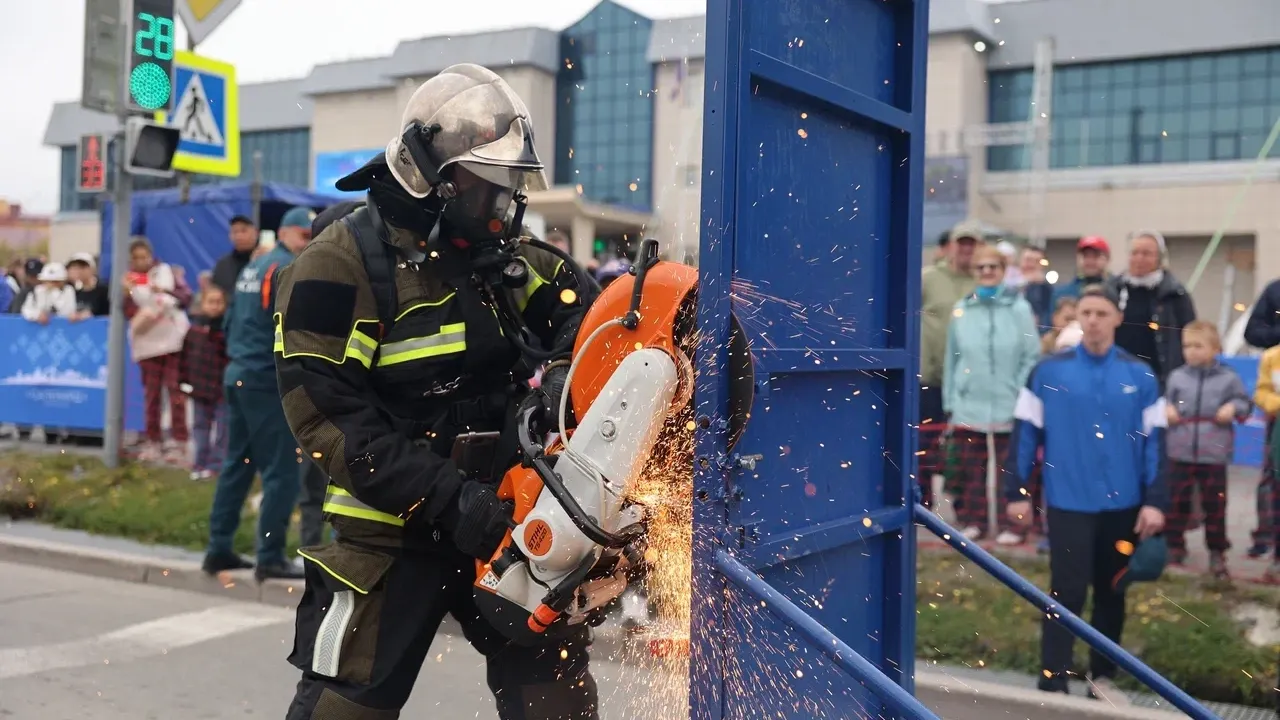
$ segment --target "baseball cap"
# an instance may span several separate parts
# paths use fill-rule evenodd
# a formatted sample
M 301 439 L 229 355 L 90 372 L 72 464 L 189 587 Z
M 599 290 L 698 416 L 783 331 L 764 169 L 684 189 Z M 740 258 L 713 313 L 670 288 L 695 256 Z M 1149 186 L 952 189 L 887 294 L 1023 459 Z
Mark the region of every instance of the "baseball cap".
M 66 263 L 67 267 L 77 264 L 83 264 L 92 269 L 96 267 L 96 261 L 91 253 L 81 252 L 72 255 Z
M 303 228 L 310 231 L 317 214 L 311 208 L 302 206 L 296 206 L 286 212 L 280 224 L 280 228 L 291 227 Z
M 1081 252 L 1087 250 L 1091 250 L 1110 256 L 1110 250 L 1108 242 L 1103 238 L 1099 236 L 1085 236 L 1078 241 L 1077 248 L 1077 252 Z
M 32 278 L 39 275 L 45 264 L 37 258 L 31 258 L 26 260 L 24 266 L 24 272 L 27 277 Z
M 1168 553 L 1167 544 L 1163 536 L 1153 536 L 1140 542 L 1133 548 L 1127 566 L 1119 572 L 1113 580 L 1113 588 L 1120 590 L 1135 582 L 1151 582 L 1160 578 L 1167 563 Z
M 41 282 L 64 282 L 68 280 L 66 268 L 60 263 L 48 263 L 41 268 L 36 279 Z
M 966 220 L 954 226 L 950 233 L 950 241 L 954 242 L 966 238 L 976 241 L 981 242 L 985 239 L 985 233 L 981 224 L 976 221 L 970 220 Z
M 238 214 L 230 218 L 229 225 L 243 224 L 254 225 L 253 220 L 247 216 Z

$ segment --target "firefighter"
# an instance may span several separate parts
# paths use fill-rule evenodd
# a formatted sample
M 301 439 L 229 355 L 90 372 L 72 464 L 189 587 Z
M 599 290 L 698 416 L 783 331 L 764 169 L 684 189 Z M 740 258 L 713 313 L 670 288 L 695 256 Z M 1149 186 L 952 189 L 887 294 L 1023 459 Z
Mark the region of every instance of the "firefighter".
M 385 152 L 336 184 L 341 191 L 367 191 L 366 205 L 330 223 L 281 277 L 277 300 L 277 365 L 283 409 L 302 449 L 331 478 L 323 509 L 337 536 L 333 543 L 301 549 L 307 585 L 297 612 L 295 645 L 289 660 L 303 672 L 288 719 L 388 720 L 399 716 L 442 619 L 452 614 L 473 646 L 487 658 L 487 679 L 503 720 L 597 719 L 597 688 L 588 668 L 586 629 L 545 647 L 516 646 L 480 616 L 474 603 L 475 559 L 489 559 L 511 525 L 513 508 L 494 494 L 502 473 L 519 459 L 513 435 L 515 411 L 528 403 L 557 404 L 574 338 L 588 299 L 580 296 L 582 271 L 548 245 L 510 243 L 519 233 L 525 193 L 547 187 L 525 105 L 500 77 L 479 65 L 454 65 L 420 86 L 407 103 L 401 127 Z M 549 361 L 540 391 L 527 390 L 534 365 Z

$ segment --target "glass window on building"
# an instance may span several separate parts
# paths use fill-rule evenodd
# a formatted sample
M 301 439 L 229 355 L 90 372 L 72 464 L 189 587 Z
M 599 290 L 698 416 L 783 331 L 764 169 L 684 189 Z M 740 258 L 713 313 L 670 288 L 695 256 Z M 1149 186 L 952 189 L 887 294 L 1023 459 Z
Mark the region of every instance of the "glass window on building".
M 1273 48 L 1176 57 L 1065 66 L 1054 68 L 1052 119 L 1051 164 L 1053 168 L 1247 160 L 1258 156 L 1273 125 L 1280 116 L 1280 48 Z M 989 72 L 989 123 L 1025 122 L 1031 114 L 1032 73 L 1031 69 Z M 989 147 L 988 168 L 994 171 L 1027 169 L 1029 162 L 1027 147 Z M 1270 156 L 1280 157 L 1279 147 Z
M 557 80 L 556 185 L 580 186 L 583 196 L 591 200 L 648 211 L 652 197 L 653 69 L 644 57 L 653 22 L 608 0 L 603 1 L 575 25 L 562 32 L 561 47 L 565 62 Z

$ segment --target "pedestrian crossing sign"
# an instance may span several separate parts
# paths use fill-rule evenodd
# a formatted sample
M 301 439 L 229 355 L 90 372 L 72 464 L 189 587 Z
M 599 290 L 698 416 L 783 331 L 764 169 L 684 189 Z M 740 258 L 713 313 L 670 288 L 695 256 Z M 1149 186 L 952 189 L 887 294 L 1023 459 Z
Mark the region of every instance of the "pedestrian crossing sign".
M 180 131 L 180 139 L 173 163 L 174 170 L 220 176 L 239 177 L 241 173 L 238 94 L 234 66 L 180 50 L 173 59 L 175 100 L 173 112 L 167 118 L 163 112 L 157 113 L 156 120 Z

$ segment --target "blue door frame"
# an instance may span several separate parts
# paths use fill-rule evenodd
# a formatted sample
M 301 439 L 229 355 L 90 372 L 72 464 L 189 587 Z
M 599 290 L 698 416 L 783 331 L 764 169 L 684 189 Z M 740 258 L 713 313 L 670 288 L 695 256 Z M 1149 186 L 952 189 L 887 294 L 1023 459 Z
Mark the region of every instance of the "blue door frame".
M 917 386 L 928 0 L 708 0 L 706 50 L 699 320 L 701 335 L 696 420 L 690 717 L 698 720 L 837 717 L 937 718 L 912 697 L 915 641 L 915 522 L 922 524 L 1196 720 L 1213 720 L 1208 710 L 916 503 Z M 727 447 L 729 371 L 727 352 L 732 311 L 752 346 L 755 396 L 746 433 L 734 448 Z
M 841 717 L 852 709 L 869 717 L 933 717 L 911 698 L 915 631 L 914 461 L 923 178 L 925 67 L 928 38 L 928 0 L 708 0 L 706 52 L 699 315 L 702 371 L 697 386 L 693 583 L 691 718 Z M 732 308 L 752 345 L 756 393 L 747 431 L 735 449 L 726 447 L 727 341 Z

